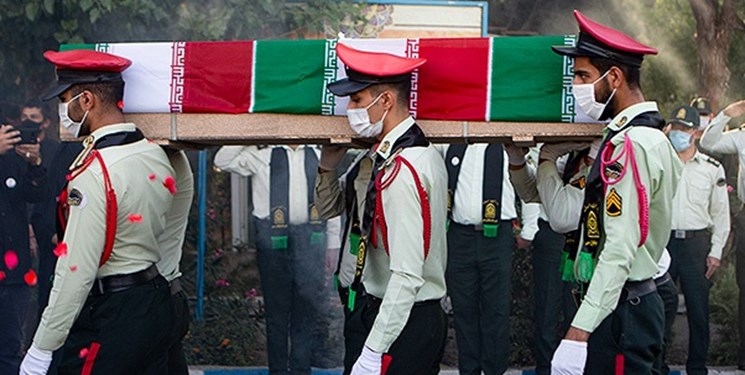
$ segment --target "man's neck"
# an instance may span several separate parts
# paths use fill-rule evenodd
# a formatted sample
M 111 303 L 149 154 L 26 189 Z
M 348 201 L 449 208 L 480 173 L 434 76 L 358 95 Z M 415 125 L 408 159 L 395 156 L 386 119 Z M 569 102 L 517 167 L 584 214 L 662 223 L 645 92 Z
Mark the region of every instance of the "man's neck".
M 616 94 L 616 101 L 615 112 L 613 115 L 613 118 L 626 109 L 636 104 L 641 103 L 645 101 L 643 94 L 640 90 L 628 90 L 626 94 Z
M 384 120 L 383 129 L 381 133 L 378 138 L 379 141 L 383 139 L 389 133 L 408 117 L 410 116 L 407 108 L 405 111 L 395 110 L 397 111 L 391 110 L 388 114 Z
M 696 149 L 695 145 L 692 144 L 689 148 L 681 152 L 677 152 L 678 156 L 682 162 L 686 163 L 692 159 L 695 155 L 697 150 Z

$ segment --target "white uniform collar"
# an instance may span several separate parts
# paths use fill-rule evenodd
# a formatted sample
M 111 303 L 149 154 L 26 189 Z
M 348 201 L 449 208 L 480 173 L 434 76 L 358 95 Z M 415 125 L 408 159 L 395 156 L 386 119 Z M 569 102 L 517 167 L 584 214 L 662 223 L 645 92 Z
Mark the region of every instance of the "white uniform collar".
M 632 105 L 628 107 L 615 116 L 607 126 L 610 131 L 618 131 L 624 127 L 629 122 L 639 115 L 646 112 L 659 112 L 657 103 L 653 101 L 647 101 Z
M 376 153 L 380 156 L 386 161 L 390 155 L 394 145 L 399 138 L 415 124 L 415 120 L 410 116 L 408 116 L 387 134 L 382 140 L 377 148 Z

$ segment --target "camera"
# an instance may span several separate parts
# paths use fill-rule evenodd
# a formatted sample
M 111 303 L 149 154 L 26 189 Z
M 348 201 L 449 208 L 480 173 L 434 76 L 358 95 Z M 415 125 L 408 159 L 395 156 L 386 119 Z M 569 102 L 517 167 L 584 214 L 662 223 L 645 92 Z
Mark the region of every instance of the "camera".
M 21 123 L 17 128 L 20 132 L 20 136 L 21 140 L 17 144 L 38 144 L 38 136 L 41 130 L 41 124 L 28 120 Z

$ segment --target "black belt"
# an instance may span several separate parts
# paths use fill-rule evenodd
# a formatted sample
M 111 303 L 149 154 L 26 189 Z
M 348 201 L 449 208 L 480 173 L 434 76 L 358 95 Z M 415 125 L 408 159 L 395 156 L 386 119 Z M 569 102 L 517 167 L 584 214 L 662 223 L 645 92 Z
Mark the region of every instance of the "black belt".
M 627 281 L 624 286 L 622 290 L 621 297 L 621 301 L 632 301 L 649 294 L 653 293 L 657 290 L 655 281 L 651 279 L 640 281 Z
M 177 294 L 183 290 L 181 281 L 180 277 L 176 278 L 170 282 L 170 289 L 171 295 L 173 295 Z
M 451 221 L 449 225 L 452 226 L 462 229 L 474 231 L 479 231 L 479 232 L 483 231 L 483 228 L 482 224 L 474 225 L 466 225 L 458 223 L 454 221 Z M 509 223 L 511 224 L 514 220 L 499 220 L 499 224 Z
M 150 281 L 160 274 L 157 268 L 154 264 L 144 270 L 129 274 L 108 276 L 94 281 L 92 289 L 90 293 L 95 296 L 123 291 Z
M 710 235 L 710 231 L 707 229 L 702 229 L 698 230 L 671 230 L 671 238 L 676 239 L 689 239 L 698 237 L 702 237 Z
M 414 303 L 414 307 L 426 306 L 438 304 L 439 306 L 440 300 L 441 299 L 430 299 L 432 300 L 419 301 Z M 374 307 L 379 307 L 382 303 L 383 300 L 379 298 L 369 294 L 366 295 L 369 304 Z
M 672 281 L 672 278 L 668 272 L 665 272 L 662 276 L 655 279 L 654 280 L 656 287 L 659 288 L 660 286 Z

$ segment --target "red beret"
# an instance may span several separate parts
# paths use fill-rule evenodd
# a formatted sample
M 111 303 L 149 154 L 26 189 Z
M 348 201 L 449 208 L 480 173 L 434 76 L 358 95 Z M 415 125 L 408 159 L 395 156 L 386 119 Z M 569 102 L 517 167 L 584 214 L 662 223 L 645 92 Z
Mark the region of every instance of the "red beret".
M 56 85 L 45 92 L 42 96 L 43 101 L 49 100 L 63 93 L 75 84 L 88 83 L 96 83 L 120 81 L 122 80 L 121 72 L 131 65 L 131 61 L 125 58 L 106 53 L 83 49 L 60 52 L 52 51 L 47 51 L 43 54 L 45 58 L 56 66 L 57 80 Z
M 337 42 L 336 50 L 338 57 L 345 65 L 347 77 L 328 85 L 328 89 L 337 96 L 346 96 L 362 90 L 374 84 L 399 82 L 410 80 L 410 73 L 427 61 L 423 58 L 410 58 L 398 56 L 388 53 L 361 51 Z
M 627 35 L 619 31 L 594 21 L 575 9 L 574 14 L 580 29 L 580 34 L 576 47 L 557 46 L 553 47 L 554 51 L 560 54 L 570 56 L 599 57 L 606 58 L 634 66 L 641 66 L 644 55 L 654 55 L 658 53 L 656 49 L 639 42 Z

